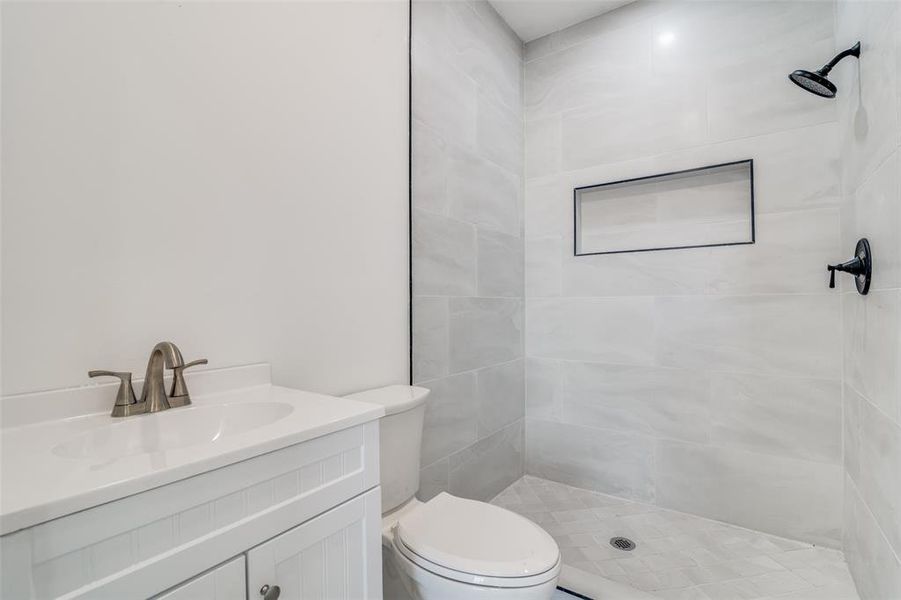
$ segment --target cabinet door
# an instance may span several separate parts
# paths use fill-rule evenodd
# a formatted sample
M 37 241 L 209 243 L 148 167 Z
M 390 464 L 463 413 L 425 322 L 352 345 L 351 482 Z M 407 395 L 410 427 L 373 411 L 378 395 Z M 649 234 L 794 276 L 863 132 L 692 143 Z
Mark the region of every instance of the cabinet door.
M 196 600 L 200 599 L 209 600 L 245 600 L 246 581 L 245 576 L 245 560 L 243 555 L 213 569 L 156 597 L 157 600 Z
M 280 588 L 279 600 L 353 600 L 381 598 L 381 539 L 380 488 L 376 487 L 368 492 L 346 502 L 315 518 L 280 535 L 248 552 L 248 600 L 262 600 L 261 590 L 266 586 Z

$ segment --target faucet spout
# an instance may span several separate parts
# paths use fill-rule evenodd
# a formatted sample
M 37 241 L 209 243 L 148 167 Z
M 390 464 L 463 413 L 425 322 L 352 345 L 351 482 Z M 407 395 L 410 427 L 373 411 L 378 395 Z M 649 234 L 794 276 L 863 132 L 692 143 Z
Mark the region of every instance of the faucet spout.
M 156 412 L 170 408 L 164 385 L 164 367 L 171 369 L 184 366 L 182 354 L 176 345 L 171 342 L 165 341 L 155 345 L 149 358 L 140 402 L 146 402 L 146 412 Z

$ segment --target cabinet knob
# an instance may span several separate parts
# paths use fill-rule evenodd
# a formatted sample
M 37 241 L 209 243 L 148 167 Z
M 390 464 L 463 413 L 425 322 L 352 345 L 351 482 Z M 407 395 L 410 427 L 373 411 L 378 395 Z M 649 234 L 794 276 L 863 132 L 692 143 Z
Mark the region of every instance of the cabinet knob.
M 260 594 L 263 598 L 263 600 L 277 600 L 280 595 L 280 587 L 276 585 L 272 586 L 265 584 L 260 588 Z

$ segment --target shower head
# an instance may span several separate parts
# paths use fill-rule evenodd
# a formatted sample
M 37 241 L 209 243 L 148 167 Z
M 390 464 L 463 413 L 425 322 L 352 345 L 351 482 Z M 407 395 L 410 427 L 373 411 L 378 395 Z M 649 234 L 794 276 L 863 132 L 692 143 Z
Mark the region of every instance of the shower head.
M 796 70 L 788 76 L 793 83 L 814 94 L 822 97 L 831 98 L 835 96 L 837 89 L 835 85 L 819 72 L 812 72 L 805 70 Z
M 835 97 L 837 90 L 836 86 L 828 79 L 828 74 L 837 63 L 847 56 L 853 56 L 859 58 L 860 54 L 860 42 L 857 42 L 854 46 L 838 54 L 818 71 L 814 72 L 803 70 L 796 70 L 788 76 L 791 81 L 800 87 L 814 94 L 822 97 L 831 98 Z

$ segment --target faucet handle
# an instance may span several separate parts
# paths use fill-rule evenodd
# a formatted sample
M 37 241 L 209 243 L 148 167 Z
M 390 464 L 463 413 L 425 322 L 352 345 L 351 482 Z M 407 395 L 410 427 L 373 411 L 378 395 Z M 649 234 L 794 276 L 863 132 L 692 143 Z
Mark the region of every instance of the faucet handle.
M 208 364 L 208 359 L 198 359 L 179 366 L 173 367 L 173 382 L 169 397 L 170 406 L 174 407 L 183 406 L 191 403 L 190 397 L 184 377 L 184 370 L 195 366 Z
M 119 372 L 104 370 L 92 370 L 87 374 L 92 378 L 102 376 L 109 376 L 119 378 L 120 382 L 111 416 L 115 417 L 126 416 L 143 412 L 144 405 L 137 402 L 132 385 L 132 373 L 128 372 Z

